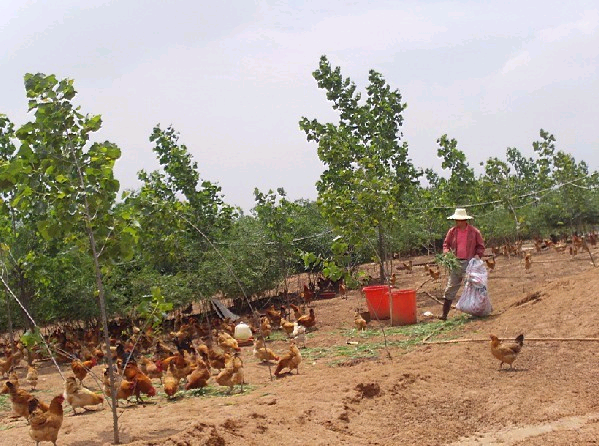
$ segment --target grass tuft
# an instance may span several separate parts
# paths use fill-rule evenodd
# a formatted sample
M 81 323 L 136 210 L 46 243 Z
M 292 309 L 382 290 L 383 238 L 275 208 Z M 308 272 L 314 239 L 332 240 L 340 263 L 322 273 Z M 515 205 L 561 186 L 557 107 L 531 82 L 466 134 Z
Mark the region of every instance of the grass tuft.
M 11 410 L 11 403 L 10 405 L 9 395 L 0 395 L 0 411 L 7 411 Z
M 302 356 L 312 360 L 327 358 L 331 360 L 330 365 L 342 365 L 348 363 L 348 361 L 375 358 L 379 356 L 379 351 L 385 348 L 385 340 L 380 329 L 372 328 L 358 333 L 355 329 L 344 330 L 345 336 L 359 343 L 356 345 L 352 344 L 332 346 L 328 348 L 306 349 L 302 351 Z M 473 319 L 463 314 L 445 321 L 436 321 L 405 326 L 385 327 L 385 333 L 388 347 L 397 347 L 407 351 L 421 344 L 426 340 L 430 340 L 439 336 L 448 339 L 457 337 L 457 331 Z
M 230 397 L 241 394 L 239 385 L 235 386 L 231 394 L 228 394 L 229 388 L 221 386 L 210 386 L 210 385 L 201 389 L 179 390 L 171 400 L 167 400 L 165 392 L 158 392 L 156 396 L 172 402 L 173 402 L 188 398 L 205 397 L 205 398 L 214 397 Z M 243 394 L 253 391 L 256 387 L 248 384 L 244 384 L 243 389 Z

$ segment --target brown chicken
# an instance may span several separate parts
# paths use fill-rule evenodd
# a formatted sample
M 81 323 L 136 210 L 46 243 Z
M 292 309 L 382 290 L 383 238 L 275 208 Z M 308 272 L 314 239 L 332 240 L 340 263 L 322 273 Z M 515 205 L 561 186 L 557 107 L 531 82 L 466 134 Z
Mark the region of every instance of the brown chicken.
M 262 317 L 261 322 L 260 329 L 263 337 L 268 338 L 271 334 L 272 328 L 270 324 L 269 319 L 266 317 Z
M 163 368 L 168 369 L 171 363 L 174 365 L 173 371 L 172 372 L 175 377 L 180 380 L 185 378 L 191 371 L 191 365 L 190 361 L 186 359 L 183 351 L 180 351 L 173 356 L 169 358 L 164 359 L 161 363 Z
M 253 355 L 262 362 L 274 361 L 278 361 L 279 357 L 269 348 L 266 347 L 264 341 L 261 339 L 257 338 L 254 343 Z
M 207 382 L 211 376 L 211 372 L 210 367 L 207 363 L 200 359 L 196 360 L 196 366 L 194 370 L 186 377 L 187 383 L 185 386 L 185 390 L 196 389 L 201 389 L 207 386 Z
M 305 315 L 301 317 L 297 320 L 297 324 L 303 326 L 307 328 L 312 328 L 315 324 L 315 316 L 314 309 L 310 307 L 309 314 L 310 315 Z
M 303 297 L 305 305 L 309 305 L 315 297 L 315 291 L 313 288 L 312 290 L 313 284 L 309 284 L 312 286 L 307 286 L 305 283 L 303 286 L 303 291 L 301 295 Z
M 236 339 L 227 333 L 221 332 L 218 336 L 217 341 L 219 346 L 225 351 L 229 352 L 236 351 L 240 351 L 240 348 Z
M 122 379 L 119 384 L 116 384 L 118 387 L 116 395 L 117 402 L 118 404 L 118 400 L 124 400 L 128 403 L 130 397 L 134 394 L 136 383 L 125 379 Z M 109 370 L 107 366 L 104 370 L 103 380 L 104 388 L 104 393 L 108 398 L 111 394 L 111 389 L 109 375 Z M 115 373 L 116 376 L 116 370 Z
M 347 298 L 347 288 L 345 284 L 344 283 L 340 283 L 338 289 L 339 293 L 342 297 L 343 298 Z
M 355 314 L 354 319 L 354 323 L 356 330 L 358 330 L 362 331 L 366 329 L 367 325 L 367 324 L 366 320 L 362 317 L 360 313 L 356 311 Z
M 127 380 L 135 383 L 134 391 L 137 402 L 144 402 L 141 398 L 142 393 L 150 397 L 156 396 L 156 390 L 153 386 L 151 379 L 141 371 L 135 363 L 129 362 L 126 366 L 124 371 L 124 375 Z
M 28 421 L 30 425 L 29 433 L 31 438 L 36 442 L 36 446 L 43 441 L 51 442 L 56 446 L 57 437 L 63 421 L 63 409 L 62 404 L 65 399 L 63 395 L 58 395 L 53 398 L 49 407 L 45 412 L 39 404 L 39 401 L 33 397 L 28 404 L 28 410 L 29 414 Z
M 140 361 L 141 363 L 140 367 L 141 371 L 145 374 L 151 379 L 158 379 L 162 380 L 163 371 L 162 364 L 159 360 L 154 362 L 146 357 L 142 357 Z
M 13 364 L 13 356 L 9 353 L 4 360 L 0 359 L 0 372 L 2 373 L 2 377 L 6 376 L 10 370 Z
M 32 390 L 35 390 L 36 386 L 37 386 L 38 380 L 39 375 L 37 369 L 33 366 L 28 366 L 28 371 L 26 376 L 26 380 L 29 385 L 30 385 Z
M 81 386 L 75 377 L 68 377 L 65 382 L 65 387 L 66 399 L 73 409 L 73 415 L 77 414 L 76 408 L 82 408 L 87 411 L 88 409 L 84 406 L 95 406 L 104 402 L 104 396 L 94 393 L 90 390 Z
M 72 361 L 71 366 L 73 373 L 77 379 L 81 382 L 84 380 L 87 375 L 88 371 L 92 369 L 93 367 L 97 365 L 97 360 L 94 356 L 91 360 L 80 362 L 82 361 L 76 360 Z
M 123 379 L 120 383 L 116 396 L 117 401 L 122 399 L 129 403 L 129 398 L 134 395 L 136 384 L 137 383 Z M 110 387 L 108 387 L 108 392 L 110 392 Z M 106 390 L 106 381 L 105 383 L 105 392 Z
M 299 307 L 291 303 L 290 306 L 294 313 L 294 316 L 296 320 L 298 319 L 303 315 L 302 312 Z
M 391 286 L 394 288 L 397 282 L 397 278 L 396 273 L 392 273 L 391 275 L 390 282 Z
M 243 394 L 244 375 L 243 364 L 238 351 L 227 362 L 225 367 L 215 378 L 217 383 L 221 386 L 228 386 L 230 390 L 226 393 L 231 393 L 235 385 L 241 385 L 241 391 Z
M 282 370 L 287 367 L 291 374 L 294 368 L 297 372 L 299 375 L 299 365 L 302 360 L 301 354 L 299 350 L 296 345 L 295 341 L 290 341 L 290 351 L 280 358 L 274 373 L 275 376 L 279 376 Z
M 485 261 L 485 262 L 490 272 L 494 271 L 496 264 L 495 256 L 484 259 L 486 260 Z
M 296 322 L 290 322 L 283 318 L 281 318 L 281 322 L 280 327 L 285 331 L 288 336 L 291 336 L 294 330 L 298 323 Z
M 226 359 L 229 355 L 221 349 L 217 347 L 216 349 L 212 347 L 211 343 L 209 341 L 209 345 L 199 347 L 198 351 L 201 355 L 205 355 L 209 363 L 210 367 L 216 369 L 220 370 L 225 368 Z
M 9 381 L 6 381 L 0 393 L 4 394 L 8 393 L 11 401 L 13 410 L 17 416 L 21 416 L 27 419 L 30 413 L 28 406 L 30 400 L 35 399 L 32 395 L 23 389 L 19 388 Z M 37 403 L 42 410 L 48 410 L 48 406 L 44 403 L 40 401 Z
M 530 253 L 527 253 L 525 256 L 524 260 L 525 262 L 525 266 L 526 272 L 529 272 L 531 267 L 532 259 Z
M 170 363 L 167 370 L 163 380 L 163 387 L 168 399 L 172 398 L 179 390 L 179 385 L 180 379 L 174 376 L 173 370 L 175 367 L 174 363 Z
M 174 353 L 159 340 L 158 340 L 155 345 L 154 354 L 156 359 L 161 360 L 165 359 L 174 355 Z
M 13 368 L 9 374 L 8 382 L 9 381 L 15 385 L 16 387 L 20 387 L 20 385 L 18 377 Z
M 270 307 L 266 309 L 265 314 L 271 324 L 275 326 L 279 326 L 281 321 L 281 313 L 275 309 L 274 305 L 271 305 Z
M 512 370 L 512 364 L 520 352 L 523 345 L 524 335 L 521 334 L 515 338 L 515 342 L 511 343 L 502 343 L 495 335 L 491 334 L 490 336 L 491 340 L 491 351 L 494 357 L 501 361 L 500 368 L 501 369 L 504 363 L 509 364 Z
M 430 275 L 433 280 L 435 280 L 439 279 L 440 275 L 440 271 L 437 266 L 437 268 L 436 270 L 430 267 L 427 267 L 428 274 Z

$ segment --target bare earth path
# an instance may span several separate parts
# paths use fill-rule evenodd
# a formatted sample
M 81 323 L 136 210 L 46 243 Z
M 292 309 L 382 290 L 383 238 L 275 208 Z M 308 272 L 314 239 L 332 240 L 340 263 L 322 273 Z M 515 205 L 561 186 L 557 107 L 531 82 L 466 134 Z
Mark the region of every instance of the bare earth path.
M 427 282 L 418 291 L 419 328 L 439 332 L 428 341 L 448 339 L 480 339 L 485 341 L 442 344 L 411 342 L 406 334 L 388 326 L 388 321 L 370 323 L 367 336 L 352 333 L 354 309 L 367 309 L 359 291 L 352 291 L 346 300 L 339 297 L 314 302 L 318 328 L 308 335 L 299 374 L 287 375 L 271 381 L 268 368 L 252 357 L 251 347 L 242 348 L 247 389 L 229 396 L 215 390 L 205 395 L 187 395 L 169 403 L 161 392 L 144 406 L 132 404 L 119 410 L 122 442 L 137 445 L 347 445 L 590 445 L 599 443 L 599 342 L 533 341 L 528 338 L 599 338 L 599 270 L 592 266 L 588 254 L 570 255 L 547 252 L 534 255 L 531 271 L 526 273 L 521 259 L 498 257 L 496 270 L 489 275 L 489 289 L 495 312 L 488 318 L 473 319 L 453 310 L 447 323 L 421 317 L 426 310 L 437 314 L 440 306 L 423 292 L 439 297 L 446 277 L 437 282 Z M 62 446 L 91 446 L 112 444 L 112 413 L 106 408 L 75 416 L 68 407 L 57 443 Z M 513 371 L 499 369 L 499 363 L 490 353 L 488 333 L 507 339 L 524 332 L 526 342 Z M 10 407 L 0 406 L 0 445 L 32 445 L 24 419 L 10 419 Z M 62 391 L 62 381 L 55 369 L 45 362 L 36 394 L 45 401 Z M 427 280 L 423 268 L 415 268 L 413 274 L 398 270 L 399 288 L 417 288 Z M 286 350 L 286 341 L 280 335 L 268 346 L 280 353 Z M 380 325 L 385 327 L 390 349 L 385 351 Z M 89 387 L 98 388 L 93 379 L 85 378 Z M 26 369 L 17 370 L 23 381 Z M 100 365 L 93 370 L 101 374 Z

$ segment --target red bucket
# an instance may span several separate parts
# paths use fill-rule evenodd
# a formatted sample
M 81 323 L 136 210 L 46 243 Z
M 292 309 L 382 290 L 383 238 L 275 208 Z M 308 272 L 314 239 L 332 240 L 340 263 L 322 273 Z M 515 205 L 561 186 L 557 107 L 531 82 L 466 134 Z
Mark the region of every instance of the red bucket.
M 416 298 L 416 291 L 412 289 L 405 289 L 403 290 L 392 290 L 393 308 L 392 310 L 391 325 L 409 325 L 417 323 Z
M 385 285 L 363 287 L 365 295 L 368 309 L 372 320 L 380 320 L 391 319 L 391 325 L 408 325 L 417 323 L 416 300 L 416 291 L 411 289 L 399 290 L 391 289 L 392 301 L 392 318 L 391 316 L 389 296 L 389 286 Z
M 390 318 L 389 303 L 389 287 L 385 285 L 377 285 L 375 286 L 369 286 L 362 288 L 365 295 L 368 309 L 372 320 L 388 319 Z

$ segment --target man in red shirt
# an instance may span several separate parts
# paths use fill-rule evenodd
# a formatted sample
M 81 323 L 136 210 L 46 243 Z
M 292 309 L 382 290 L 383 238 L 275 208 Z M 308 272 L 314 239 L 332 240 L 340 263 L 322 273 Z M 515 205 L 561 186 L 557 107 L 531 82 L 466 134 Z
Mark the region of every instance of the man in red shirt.
M 452 302 L 456 296 L 463 278 L 470 259 L 475 258 L 480 259 L 484 254 L 485 248 L 483 239 L 479 230 L 467 222 L 474 217 L 469 216 L 464 208 L 456 208 L 455 213 L 446 219 L 451 220 L 455 220 L 455 226 L 449 229 L 444 240 L 443 247 L 443 253 L 453 252 L 459 260 L 461 266 L 450 272 L 450 274 L 444 294 L 443 313 L 439 318 L 446 321 Z

